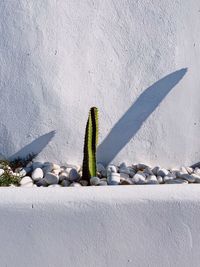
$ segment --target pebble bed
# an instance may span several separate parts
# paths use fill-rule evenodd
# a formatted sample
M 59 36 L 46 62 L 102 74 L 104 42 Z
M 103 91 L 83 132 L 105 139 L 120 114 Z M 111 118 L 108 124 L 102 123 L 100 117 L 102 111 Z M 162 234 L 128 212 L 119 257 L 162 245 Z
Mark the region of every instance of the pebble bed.
M 95 186 L 120 185 L 146 185 L 169 184 L 177 184 L 200 183 L 200 168 L 182 167 L 179 169 L 166 169 L 157 166 L 153 168 L 147 165 L 139 163 L 128 167 L 124 162 L 118 166 L 112 164 L 105 167 L 102 163 L 97 163 L 97 177 L 92 177 L 90 180 L 90 185 Z M 88 186 L 88 182 L 82 179 L 82 171 L 80 166 L 71 165 L 69 164 L 62 166 L 49 162 L 41 163 L 43 162 L 31 162 L 25 167 L 19 167 L 13 171 L 8 165 L 6 168 L 13 176 L 19 177 L 19 187 L 73 187 Z M 6 169 L 0 168 L 0 179 Z M 14 187 L 15 185 L 11 184 L 10 186 Z

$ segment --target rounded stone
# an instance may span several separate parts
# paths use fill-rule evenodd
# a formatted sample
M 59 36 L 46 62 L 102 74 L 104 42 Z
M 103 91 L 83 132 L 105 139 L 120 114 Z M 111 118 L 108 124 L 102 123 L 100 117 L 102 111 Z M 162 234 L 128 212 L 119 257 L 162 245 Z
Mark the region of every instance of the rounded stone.
M 86 180 L 80 180 L 79 183 L 83 186 L 88 186 L 88 181 Z
M 100 178 L 96 177 L 91 177 L 90 180 L 90 184 L 93 185 L 98 185 L 100 182 Z
M 167 180 L 165 183 L 168 184 L 188 184 L 188 181 L 183 179 L 178 178 L 176 179 Z
M 163 169 L 159 169 L 157 173 L 158 176 L 164 177 L 168 175 L 169 173 L 170 172 L 166 169 L 162 168 Z
M 3 175 L 5 171 L 2 169 L 0 169 L 0 176 L 2 176 Z
M 186 169 L 188 173 L 188 174 L 192 174 L 194 171 L 192 167 L 186 167 Z
M 120 174 L 118 173 L 113 173 L 113 172 L 109 174 L 107 178 L 107 181 L 108 185 L 118 185 L 120 182 Z
M 196 175 L 200 175 L 200 168 L 196 167 L 194 170 L 194 172 Z
M 196 182 L 195 181 L 196 178 L 192 175 L 186 174 L 182 174 L 180 178 L 186 180 L 190 183 Z
M 99 181 L 101 182 L 97 185 L 100 186 L 107 186 L 107 184 L 108 186 L 107 181 Z
M 97 171 L 101 173 L 100 174 L 103 176 L 106 176 L 107 172 L 106 173 L 106 169 L 102 163 L 98 163 L 97 166 Z
M 36 168 L 32 173 L 31 178 L 32 176 L 33 181 L 37 181 L 42 178 L 43 178 L 44 174 L 42 169 L 40 168 Z
M 62 180 L 61 184 L 63 187 L 67 187 L 70 186 L 71 182 L 68 180 Z
M 152 169 L 152 173 L 155 175 L 157 175 L 159 170 L 161 169 L 159 168 L 161 167 L 157 166 Z
M 180 172 L 184 174 L 188 174 L 188 173 L 187 169 L 183 166 L 180 168 Z
M 200 183 L 200 175 L 198 175 L 194 173 L 194 174 L 191 175 L 195 178 L 195 181 L 196 183 Z
M 129 178 L 130 170 L 126 165 L 124 162 L 120 164 L 119 171 L 121 173 L 127 174 Z
M 76 169 L 72 168 L 69 173 L 69 180 L 73 182 L 79 180 L 77 179 L 81 179 L 80 178 L 78 171 Z
M 135 185 L 136 184 L 146 184 L 146 179 L 144 178 L 146 178 L 144 174 L 138 173 L 136 173 L 132 179 Z
M 117 167 L 114 165 L 108 165 L 107 170 L 107 176 L 112 173 L 117 173 Z
M 167 176 L 164 176 L 163 180 L 166 184 L 167 181 L 170 181 L 174 179 L 174 177 L 169 175 L 165 175 Z
M 137 170 L 143 170 L 148 167 L 149 167 L 149 166 L 143 163 L 139 163 L 138 165 L 137 163 Z
M 121 173 L 120 174 L 120 179 L 125 179 L 129 178 L 129 174 L 123 172 Z
M 146 182 L 148 184 L 159 184 L 159 183 L 155 175 L 151 175 L 147 177 Z
M 28 176 L 26 176 L 22 178 L 20 182 L 20 185 L 23 187 L 32 187 L 33 185 L 33 180 Z
M 161 176 L 157 176 L 157 180 L 159 184 L 162 184 L 163 182 L 163 178 Z
M 47 184 L 51 185 L 52 184 L 57 184 L 59 180 L 58 176 L 54 174 L 49 172 L 49 173 L 46 174 L 44 178 L 47 183 Z
M 60 170 L 60 166 L 58 164 L 54 164 L 54 162 L 52 168 L 54 170 Z
M 144 174 L 145 173 L 149 175 L 154 175 L 154 174 L 151 168 L 150 167 L 146 167 L 144 170 Z
M 61 174 L 60 172 L 59 179 L 60 182 L 64 180 L 68 179 L 68 174 L 66 172 L 62 172 Z
M 53 164 L 50 162 L 45 162 L 43 165 L 43 169 L 42 167 L 44 174 L 45 174 L 52 171 L 53 169 Z
M 46 179 L 43 178 L 39 179 L 36 183 L 37 186 L 39 187 L 44 186 L 42 187 L 47 187 L 48 185 L 48 183 L 44 180 Z

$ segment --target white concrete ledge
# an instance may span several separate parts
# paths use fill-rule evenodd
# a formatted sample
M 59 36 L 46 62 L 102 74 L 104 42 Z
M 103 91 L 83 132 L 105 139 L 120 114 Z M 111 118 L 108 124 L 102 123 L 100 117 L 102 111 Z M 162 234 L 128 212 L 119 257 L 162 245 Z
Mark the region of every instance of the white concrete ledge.
M 22 267 L 70 267 L 79 266 L 84 267 L 125 266 L 158 267 L 162 266 L 198 267 L 200 262 L 200 185 L 151 185 L 147 186 L 126 186 L 104 187 L 62 188 L 0 188 L 0 266 L 13 267 L 17 266 Z

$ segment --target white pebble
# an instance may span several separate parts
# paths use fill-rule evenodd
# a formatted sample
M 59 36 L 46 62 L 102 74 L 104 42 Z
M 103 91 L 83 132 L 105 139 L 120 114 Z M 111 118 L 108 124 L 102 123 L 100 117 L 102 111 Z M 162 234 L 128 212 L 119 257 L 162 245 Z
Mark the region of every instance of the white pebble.
M 184 174 L 188 174 L 187 169 L 183 166 L 180 168 L 180 172 Z
M 111 173 L 117 173 L 117 167 L 114 165 L 108 165 L 107 170 L 107 176 Z
M 148 184 L 158 184 L 159 183 L 155 175 L 151 175 L 147 177 L 146 182 Z
M 166 184 L 167 181 L 170 181 L 174 179 L 174 177 L 169 175 L 165 175 L 167 176 L 164 176 L 163 180 Z
M 196 183 L 200 183 L 200 175 L 198 175 L 194 173 L 194 174 L 191 175 L 195 178 L 195 181 Z
M 194 170 L 193 169 L 192 167 L 186 167 L 186 169 L 188 173 L 188 174 L 192 174 Z
M 43 171 L 41 168 L 36 168 L 32 173 L 31 178 L 32 176 L 33 181 L 37 181 L 42 178 L 43 178 L 43 174 L 44 176 Z
M 108 185 L 118 185 L 120 182 L 120 174 L 118 173 L 113 173 L 113 172 L 109 174 L 107 178 L 107 181 Z
M 2 169 L 0 169 L 0 176 L 4 174 L 5 171 Z
M 57 184 L 59 180 L 58 176 L 54 174 L 49 172 L 49 173 L 46 174 L 44 178 L 45 180 L 49 185 L 53 184 Z
M 57 175 L 59 175 L 60 171 L 60 169 L 56 169 L 52 170 L 52 172 L 53 173 Z
M 31 178 L 28 176 L 26 176 L 22 178 L 20 182 L 21 187 L 32 187 L 33 186 L 33 182 Z
M 90 180 L 90 184 L 93 185 L 98 185 L 100 182 L 100 178 L 96 177 L 91 177 Z
M 144 174 L 140 173 L 136 173 L 132 179 L 135 184 L 146 184 L 146 178 L 145 180 L 146 176 Z
M 121 173 L 120 174 L 120 179 L 124 178 L 125 179 L 129 178 L 129 174 L 123 172 Z
M 52 169 L 55 170 L 60 170 L 60 166 L 57 164 L 53 164 Z
M 161 176 L 157 176 L 157 180 L 159 183 L 160 184 L 164 183 L 163 182 L 163 178 Z
M 194 170 L 194 172 L 196 175 L 200 175 L 200 168 L 196 167 Z

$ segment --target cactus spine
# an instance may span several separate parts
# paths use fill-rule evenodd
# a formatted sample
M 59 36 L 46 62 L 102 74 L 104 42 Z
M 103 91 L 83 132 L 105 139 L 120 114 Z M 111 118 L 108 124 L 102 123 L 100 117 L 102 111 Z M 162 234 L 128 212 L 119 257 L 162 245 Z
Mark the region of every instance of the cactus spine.
M 96 107 L 92 107 L 89 112 L 89 114 L 85 131 L 84 149 L 83 168 L 83 179 L 87 180 L 90 184 L 90 178 L 97 175 L 96 158 L 96 151 L 98 140 L 98 110 Z

